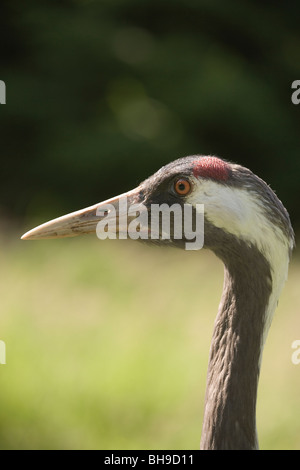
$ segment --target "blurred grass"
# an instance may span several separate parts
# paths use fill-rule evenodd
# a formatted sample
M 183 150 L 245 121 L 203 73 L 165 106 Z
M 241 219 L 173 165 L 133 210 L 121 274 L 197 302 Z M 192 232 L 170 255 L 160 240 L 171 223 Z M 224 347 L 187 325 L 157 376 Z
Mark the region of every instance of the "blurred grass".
M 208 354 L 214 319 L 217 310 L 223 282 L 223 265 L 209 252 L 196 253 L 148 247 L 128 241 L 100 241 L 93 238 L 29 242 L 19 240 L 1 242 L 0 256 L 2 272 L 0 288 L 1 302 L 1 322 L 0 339 L 6 342 L 7 365 L 0 365 L 0 449 L 198 449 L 200 440 Z M 265 348 L 258 398 L 258 428 L 260 447 L 264 449 L 300 449 L 299 393 L 300 367 L 291 363 L 291 342 L 300 338 L 299 293 L 300 264 L 294 259 L 287 284 L 281 298 Z

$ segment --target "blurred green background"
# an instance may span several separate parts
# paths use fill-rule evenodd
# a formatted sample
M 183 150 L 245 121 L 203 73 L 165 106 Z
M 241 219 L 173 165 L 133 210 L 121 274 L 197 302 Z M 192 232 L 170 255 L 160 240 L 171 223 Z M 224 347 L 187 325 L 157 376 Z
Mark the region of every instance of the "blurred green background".
M 19 235 L 50 218 L 90 205 L 132 188 L 164 164 L 188 154 L 215 154 L 248 167 L 269 183 L 289 210 L 295 230 L 299 227 L 300 107 L 291 103 L 291 83 L 300 78 L 300 2 L 161 0 L 142 1 L 42 0 L 2 0 L 0 8 L 0 79 L 6 82 L 8 104 L 0 106 L 1 171 L 0 176 L 0 257 L 2 270 L 0 339 L 6 342 L 8 364 L 0 366 L 0 448 L 195 449 L 199 446 L 209 345 L 222 286 L 222 265 L 210 252 L 192 253 L 139 246 L 129 241 L 101 242 L 92 238 L 34 242 L 20 242 Z M 265 349 L 258 399 L 258 429 L 261 448 L 300 448 L 300 367 L 291 363 L 292 341 L 300 338 L 299 293 L 300 266 L 296 252 L 291 265 L 289 280 L 283 292 Z

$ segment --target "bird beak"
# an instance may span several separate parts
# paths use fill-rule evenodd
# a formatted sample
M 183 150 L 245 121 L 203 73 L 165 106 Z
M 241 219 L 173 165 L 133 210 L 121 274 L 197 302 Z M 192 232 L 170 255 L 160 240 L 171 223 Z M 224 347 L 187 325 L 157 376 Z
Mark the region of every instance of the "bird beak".
M 47 239 L 79 236 L 83 234 L 96 233 L 97 225 L 104 217 L 107 224 L 114 218 L 115 233 L 127 232 L 127 226 L 130 219 L 123 217 L 128 206 L 135 204 L 139 204 L 140 200 L 140 187 L 137 188 L 113 198 L 107 200 L 52 220 L 41 225 L 25 233 L 20 239 L 26 240 Z M 124 227 L 119 221 L 125 221 Z

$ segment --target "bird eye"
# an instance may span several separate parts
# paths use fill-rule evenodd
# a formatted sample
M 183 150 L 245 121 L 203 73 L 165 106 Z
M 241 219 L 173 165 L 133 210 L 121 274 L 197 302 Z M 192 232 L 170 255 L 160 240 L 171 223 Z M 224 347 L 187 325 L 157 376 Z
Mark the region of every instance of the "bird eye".
M 191 188 L 191 185 L 189 181 L 185 179 L 180 179 L 175 182 L 174 187 L 175 190 L 178 195 L 186 195 L 190 192 Z

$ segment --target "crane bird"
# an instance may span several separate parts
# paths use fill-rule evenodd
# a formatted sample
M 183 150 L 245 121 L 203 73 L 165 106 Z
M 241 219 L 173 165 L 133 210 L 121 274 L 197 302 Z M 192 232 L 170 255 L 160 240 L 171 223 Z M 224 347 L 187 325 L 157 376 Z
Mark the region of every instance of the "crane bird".
M 130 204 L 143 204 L 150 214 L 152 204 L 190 204 L 196 212 L 198 203 L 204 205 L 204 247 L 213 251 L 224 263 L 224 282 L 222 295 L 214 327 L 209 358 L 201 442 L 200 449 L 258 449 L 256 422 L 256 411 L 257 391 L 263 347 L 280 294 L 287 277 L 289 260 L 294 244 L 294 235 L 287 210 L 267 184 L 247 168 L 214 156 L 195 155 L 176 160 L 163 167 L 133 190 L 103 202 L 58 218 L 37 227 L 23 235 L 22 239 L 38 239 L 74 236 L 94 232 L 99 221 L 99 209 L 110 204 L 121 222 L 120 203 L 126 201 Z M 183 247 L 184 237 L 180 240 L 173 235 L 167 241 L 160 233 L 160 237 L 152 242 Z M 127 227 L 117 227 L 119 233 Z M 104 214 L 109 220 L 110 210 Z

